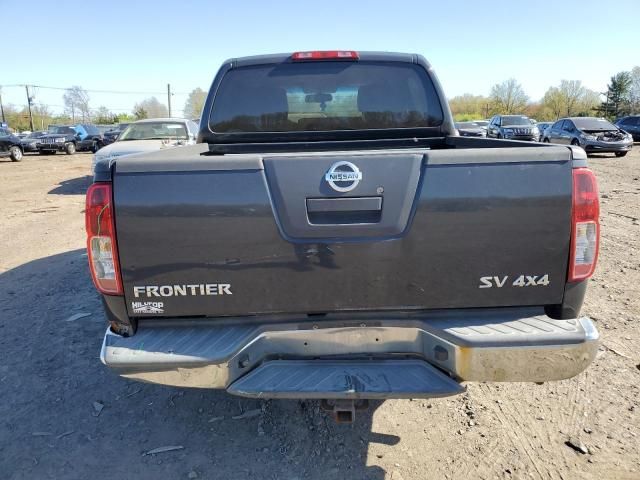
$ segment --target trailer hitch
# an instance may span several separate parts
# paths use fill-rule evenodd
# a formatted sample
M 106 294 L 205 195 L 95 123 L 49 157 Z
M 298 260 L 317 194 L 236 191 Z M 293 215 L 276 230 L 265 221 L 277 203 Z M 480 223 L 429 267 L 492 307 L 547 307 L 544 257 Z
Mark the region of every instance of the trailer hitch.
M 341 400 L 343 399 L 329 400 L 323 399 L 321 402 L 320 407 L 324 410 L 330 413 L 336 422 L 337 423 L 347 423 L 345 424 L 353 423 L 355 418 L 355 412 L 358 410 L 362 411 L 368 409 L 369 403 L 367 399 L 351 400 Z

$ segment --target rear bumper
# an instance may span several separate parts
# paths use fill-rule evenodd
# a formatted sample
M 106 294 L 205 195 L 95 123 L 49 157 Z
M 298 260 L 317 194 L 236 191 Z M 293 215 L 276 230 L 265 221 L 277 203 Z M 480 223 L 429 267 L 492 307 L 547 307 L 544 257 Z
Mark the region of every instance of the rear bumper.
M 245 323 L 251 319 L 236 319 L 220 325 L 220 320 L 202 323 L 185 319 L 179 321 L 163 320 L 141 322 L 137 334 L 126 339 L 107 330 L 101 352 L 101 361 L 122 376 L 143 381 L 176 386 L 229 389 L 231 393 L 237 393 L 232 384 L 265 363 L 275 360 L 324 360 L 385 361 L 389 359 L 426 362 L 458 381 L 540 382 L 570 378 L 580 373 L 592 362 L 598 349 L 599 335 L 590 319 L 552 320 L 538 310 L 508 309 L 484 309 L 478 310 L 399 316 L 394 319 L 373 317 L 353 319 L 343 316 L 327 317 L 315 322 L 286 319 L 258 325 Z M 391 391 L 376 398 L 397 398 Z M 292 393 L 289 398 L 301 396 Z

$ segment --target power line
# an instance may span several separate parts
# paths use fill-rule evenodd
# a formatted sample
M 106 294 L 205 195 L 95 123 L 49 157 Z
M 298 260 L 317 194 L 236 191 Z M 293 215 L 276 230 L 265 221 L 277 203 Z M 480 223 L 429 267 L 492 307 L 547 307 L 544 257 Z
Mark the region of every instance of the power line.
M 53 104 L 41 102 L 33 102 L 32 105 L 37 105 L 41 107 L 50 107 L 67 108 L 67 105 Z M 124 111 L 128 111 L 132 110 L 132 107 L 105 107 L 111 110 L 117 111 L 115 110 Z M 180 109 L 172 108 L 172 111 L 182 111 L 184 110 Z M 94 109 L 98 109 L 96 108 L 91 108 Z
M 112 90 L 90 89 L 86 89 L 81 87 L 84 91 L 91 93 L 123 94 L 142 95 L 163 95 L 167 92 L 159 91 L 132 91 Z M 39 85 L 29 84 L 30 87 L 42 88 L 45 89 L 65 91 L 70 89 L 72 87 L 59 87 Z M 24 87 L 26 84 L 14 84 L 12 85 L 1 85 L 4 87 Z M 172 94 L 176 95 L 188 95 L 191 93 L 179 92 L 172 92 Z

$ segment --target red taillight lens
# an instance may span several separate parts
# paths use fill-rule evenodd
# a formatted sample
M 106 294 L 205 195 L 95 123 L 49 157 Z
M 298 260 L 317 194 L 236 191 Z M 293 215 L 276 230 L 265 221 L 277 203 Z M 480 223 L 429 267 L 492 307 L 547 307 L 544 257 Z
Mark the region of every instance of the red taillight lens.
M 112 295 L 122 295 L 123 291 L 119 268 L 112 204 L 112 188 L 110 183 L 95 183 L 89 187 L 86 197 L 86 204 L 85 217 L 87 237 L 87 250 L 90 269 L 95 286 L 102 293 Z
M 569 271 L 569 282 L 584 280 L 588 278 L 594 273 L 598 254 L 599 244 L 599 197 L 596 178 L 592 171 L 586 168 L 573 169 L 573 194 L 572 217 L 571 252 Z
M 324 60 L 358 60 L 359 56 L 357 52 L 353 51 L 340 51 L 335 50 L 331 51 L 316 51 L 296 52 L 292 54 L 291 59 L 297 61 Z

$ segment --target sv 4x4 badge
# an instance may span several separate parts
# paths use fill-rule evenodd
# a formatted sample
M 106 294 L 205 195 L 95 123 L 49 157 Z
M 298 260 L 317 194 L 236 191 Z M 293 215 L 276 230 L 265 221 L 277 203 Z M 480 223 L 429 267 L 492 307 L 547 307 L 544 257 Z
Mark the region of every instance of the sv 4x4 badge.
M 509 283 L 509 286 L 518 287 L 548 286 L 550 283 L 548 273 L 541 276 L 529 275 L 519 275 L 514 281 Z M 480 278 L 480 283 L 478 287 L 482 289 L 487 288 L 501 288 L 505 286 L 509 280 L 509 276 L 484 276 Z

